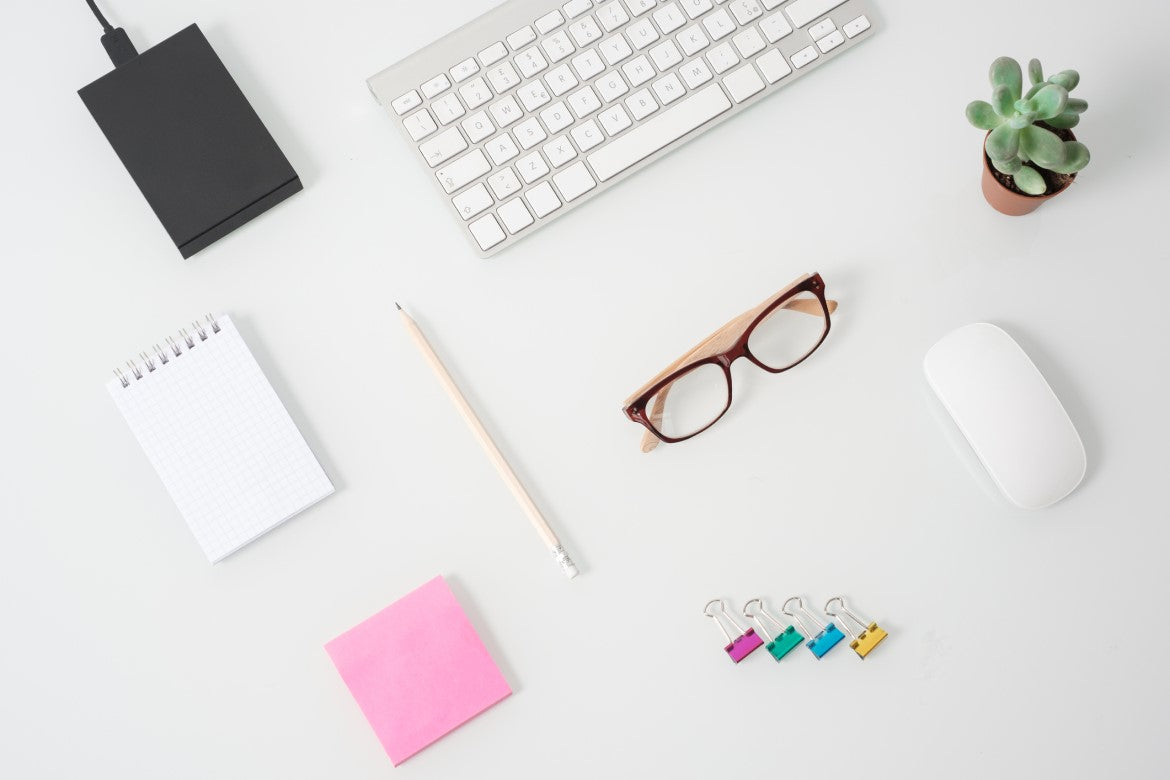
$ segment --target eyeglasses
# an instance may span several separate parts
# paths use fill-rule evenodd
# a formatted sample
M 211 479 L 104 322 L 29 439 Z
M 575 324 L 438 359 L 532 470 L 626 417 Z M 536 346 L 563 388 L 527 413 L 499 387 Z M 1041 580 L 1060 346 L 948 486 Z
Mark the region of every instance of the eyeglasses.
M 651 452 L 659 442 L 674 443 L 686 440 L 706 430 L 725 414 L 732 401 L 731 364 L 743 356 L 769 373 L 780 373 L 799 365 L 823 343 L 830 329 L 830 314 L 838 308 L 836 301 L 826 300 L 824 282 L 819 274 L 805 274 L 764 302 L 727 323 L 636 391 L 623 405 L 625 416 L 648 429 L 642 440 L 642 451 Z

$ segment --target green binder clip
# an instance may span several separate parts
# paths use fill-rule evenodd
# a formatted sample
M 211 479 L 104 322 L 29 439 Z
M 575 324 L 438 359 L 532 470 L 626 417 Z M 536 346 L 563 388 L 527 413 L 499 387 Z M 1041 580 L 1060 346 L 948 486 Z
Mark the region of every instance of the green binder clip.
M 743 612 L 744 616 L 752 620 L 759 626 L 760 632 L 767 641 L 766 648 L 773 658 L 778 662 L 794 648 L 800 645 L 804 640 L 804 636 L 795 629 L 793 625 L 784 626 L 782 622 L 766 611 L 762 598 L 756 598 L 749 601 L 744 605 Z M 778 632 L 774 639 L 765 625 L 764 619 L 772 624 Z M 753 612 L 749 609 L 753 603 L 758 604 L 758 610 Z

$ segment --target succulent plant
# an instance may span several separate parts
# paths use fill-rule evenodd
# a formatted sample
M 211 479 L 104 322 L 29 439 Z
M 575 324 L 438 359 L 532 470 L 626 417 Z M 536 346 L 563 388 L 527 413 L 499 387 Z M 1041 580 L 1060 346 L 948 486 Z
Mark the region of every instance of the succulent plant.
M 974 127 L 990 131 L 985 143 L 985 150 L 995 168 L 1003 174 L 1012 176 L 1015 186 L 1029 195 L 1043 195 L 1048 186 L 1036 167 L 1063 174 L 1072 174 L 1084 168 L 1089 161 L 1089 150 L 1078 141 L 1064 141 L 1054 132 L 1036 123 L 1043 122 L 1054 128 L 1071 128 L 1078 124 L 1081 115 L 1088 107 L 1088 102 L 1068 96 L 1079 82 L 1079 74 L 1073 70 L 1062 71 L 1044 79 L 1040 62 L 1032 58 L 1027 69 L 1032 87 L 1023 95 L 1023 76 L 1020 64 L 1010 57 L 1000 57 L 992 63 L 989 76 L 993 90 L 991 103 L 975 100 L 966 107 L 966 116 Z

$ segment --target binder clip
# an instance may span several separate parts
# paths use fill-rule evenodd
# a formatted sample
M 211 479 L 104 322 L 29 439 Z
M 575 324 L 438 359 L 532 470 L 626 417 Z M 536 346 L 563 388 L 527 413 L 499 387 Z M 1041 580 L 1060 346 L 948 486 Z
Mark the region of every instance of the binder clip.
M 762 646 L 763 642 L 750 627 L 746 629 L 738 625 L 727 611 L 723 601 L 719 599 L 713 599 L 704 606 L 704 614 L 714 620 L 726 638 L 728 643 L 724 649 L 732 660 L 737 664 L 755 650 Z M 719 616 L 720 612 L 725 620 L 738 632 L 735 638 L 728 632 Z M 711 611 L 712 605 L 717 605 L 717 612 Z
M 755 621 L 760 628 L 760 632 L 767 641 L 765 647 L 774 659 L 778 662 L 794 648 L 803 642 L 805 637 L 791 625 L 784 627 L 780 621 L 768 613 L 761 598 L 756 598 L 747 602 L 743 609 L 744 616 Z M 779 632 L 774 640 L 770 635 L 763 620 L 770 622 Z M 752 614 L 749 608 L 754 603 L 759 603 L 759 610 Z
M 874 622 L 867 622 L 861 619 L 847 608 L 842 597 L 838 596 L 830 599 L 825 606 L 825 613 L 830 616 L 841 618 L 843 624 L 851 639 L 850 646 L 863 660 L 888 634 Z M 849 624 L 850 619 L 861 629 L 859 634 L 854 634 Z M 840 612 L 832 611 L 831 606 L 837 601 L 840 605 Z
M 798 613 L 802 613 L 820 630 L 814 634 L 812 639 L 806 642 L 806 647 L 819 659 L 825 655 L 844 638 L 844 634 L 831 622 L 826 625 L 822 623 L 804 606 L 801 598 L 797 596 L 788 599 L 781 608 L 784 613 L 794 618 L 807 635 L 813 635 Z M 796 612 L 790 611 L 788 605 L 796 601 Z

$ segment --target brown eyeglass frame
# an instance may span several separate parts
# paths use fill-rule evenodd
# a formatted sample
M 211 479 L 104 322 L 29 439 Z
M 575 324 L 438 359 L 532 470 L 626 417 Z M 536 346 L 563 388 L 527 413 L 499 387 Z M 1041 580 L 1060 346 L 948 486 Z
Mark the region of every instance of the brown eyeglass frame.
M 831 314 L 837 309 L 837 302 L 825 298 L 825 284 L 819 273 L 804 275 L 757 306 L 731 320 L 650 380 L 624 402 L 623 411 L 628 418 L 646 428 L 641 447 L 643 452 L 651 452 L 660 442 L 675 443 L 692 438 L 707 430 L 725 415 L 733 400 L 732 364 L 743 356 L 768 373 L 778 374 L 800 365 L 820 347 L 831 329 Z M 656 429 L 652 417 L 660 421 L 667 393 L 662 393 L 651 410 L 647 410 L 650 401 L 665 387 L 699 366 L 712 363 L 722 369 L 727 385 L 727 401 L 722 411 L 706 426 L 686 436 L 670 438 Z M 792 300 L 803 291 L 816 295 L 821 311 L 807 310 L 808 314 L 823 314 L 825 322 L 824 330 L 816 344 L 798 360 L 783 368 L 773 368 L 766 365 L 751 353 L 748 342 L 756 326 L 775 310 L 790 302 L 792 308 L 813 303 L 806 299 Z

